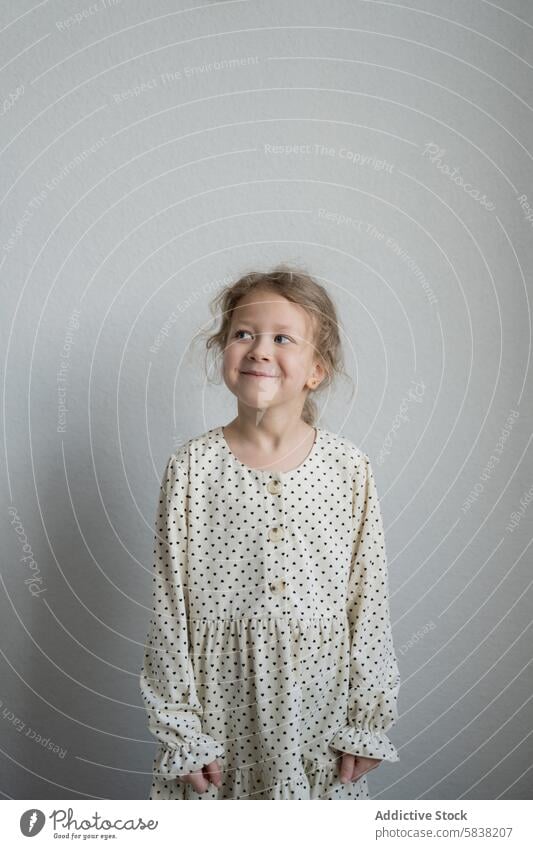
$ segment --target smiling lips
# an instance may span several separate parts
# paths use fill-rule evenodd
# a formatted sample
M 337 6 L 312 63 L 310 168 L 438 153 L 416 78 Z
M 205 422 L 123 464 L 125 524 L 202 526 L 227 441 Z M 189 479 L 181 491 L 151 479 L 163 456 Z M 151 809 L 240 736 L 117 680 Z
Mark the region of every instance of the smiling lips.
M 269 377 L 273 378 L 278 376 L 276 375 L 270 374 L 262 372 L 256 371 L 242 371 L 241 374 L 244 374 L 249 376 L 258 377 Z

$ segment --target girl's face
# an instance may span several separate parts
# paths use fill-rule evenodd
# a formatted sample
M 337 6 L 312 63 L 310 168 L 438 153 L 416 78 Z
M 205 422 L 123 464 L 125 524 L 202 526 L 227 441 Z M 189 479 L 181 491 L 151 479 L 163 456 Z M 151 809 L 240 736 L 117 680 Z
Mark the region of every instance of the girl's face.
M 237 398 L 249 406 L 263 409 L 273 403 L 293 402 L 297 399 L 304 402 L 307 391 L 314 383 L 314 389 L 325 375 L 313 343 L 313 327 L 311 316 L 300 306 L 269 290 L 257 288 L 240 299 L 233 313 L 226 346 L 223 357 L 223 374 L 226 385 Z

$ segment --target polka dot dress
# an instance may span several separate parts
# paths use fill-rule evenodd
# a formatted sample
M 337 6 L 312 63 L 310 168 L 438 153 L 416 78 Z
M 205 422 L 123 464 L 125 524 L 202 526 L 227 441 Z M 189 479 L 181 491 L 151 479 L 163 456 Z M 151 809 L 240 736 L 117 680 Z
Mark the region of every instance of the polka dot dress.
M 141 693 L 148 713 L 148 727 L 159 743 L 154 762 L 150 799 L 247 799 L 284 800 L 369 798 L 366 774 L 356 782 L 340 783 L 339 762 L 343 752 L 389 761 L 400 759 L 386 732 L 396 720 L 400 680 L 390 626 L 387 564 L 380 508 L 370 461 L 351 441 L 317 427 L 314 445 L 301 466 L 287 472 L 253 469 L 240 462 L 229 448 L 221 426 L 189 440 L 170 457 L 162 480 L 156 525 L 152 615 L 140 678 Z M 199 793 L 178 778 L 217 759 L 222 769 L 222 785 Z

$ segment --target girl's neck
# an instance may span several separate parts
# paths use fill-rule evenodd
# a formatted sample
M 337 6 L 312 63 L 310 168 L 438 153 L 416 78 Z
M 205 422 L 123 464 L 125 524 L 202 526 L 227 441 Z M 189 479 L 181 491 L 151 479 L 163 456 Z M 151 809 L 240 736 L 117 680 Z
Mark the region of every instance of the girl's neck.
M 252 468 L 284 472 L 290 471 L 302 464 L 312 449 L 316 435 L 316 429 L 300 420 L 298 429 L 290 428 L 284 433 L 274 433 L 260 424 L 252 427 L 243 427 L 239 420 L 235 419 L 223 428 L 223 435 L 231 451 L 240 462 Z

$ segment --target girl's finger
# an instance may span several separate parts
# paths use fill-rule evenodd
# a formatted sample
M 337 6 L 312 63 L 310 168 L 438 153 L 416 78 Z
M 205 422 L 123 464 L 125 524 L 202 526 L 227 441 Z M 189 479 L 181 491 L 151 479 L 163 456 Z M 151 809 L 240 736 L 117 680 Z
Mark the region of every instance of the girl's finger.
M 363 775 L 375 768 L 379 765 L 381 761 L 377 761 L 373 764 L 369 764 L 368 762 L 362 764 L 356 760 L 352 774 L 351 780 L 354 781 L 358 780 Z
M 197 771 L 193 773 L 190 773 L 187 779 L 192 785 L 196 792 L 201 793 L 205 792 L 209 787 L 209 783 L 206 777 L 204 776 L 202 771 Z
M 222 776 L 220 766 L 216 760 L 205 766 L 204 771 L 207 777 L 215 786 L 219 787 L 222 780 Z
M 352 772 L 353 774 L 355 760 L 355 756 L 350 754 L 344 753 L 341 759 L 339 773 L 341 782 L 345 783 L 351 780 Z

